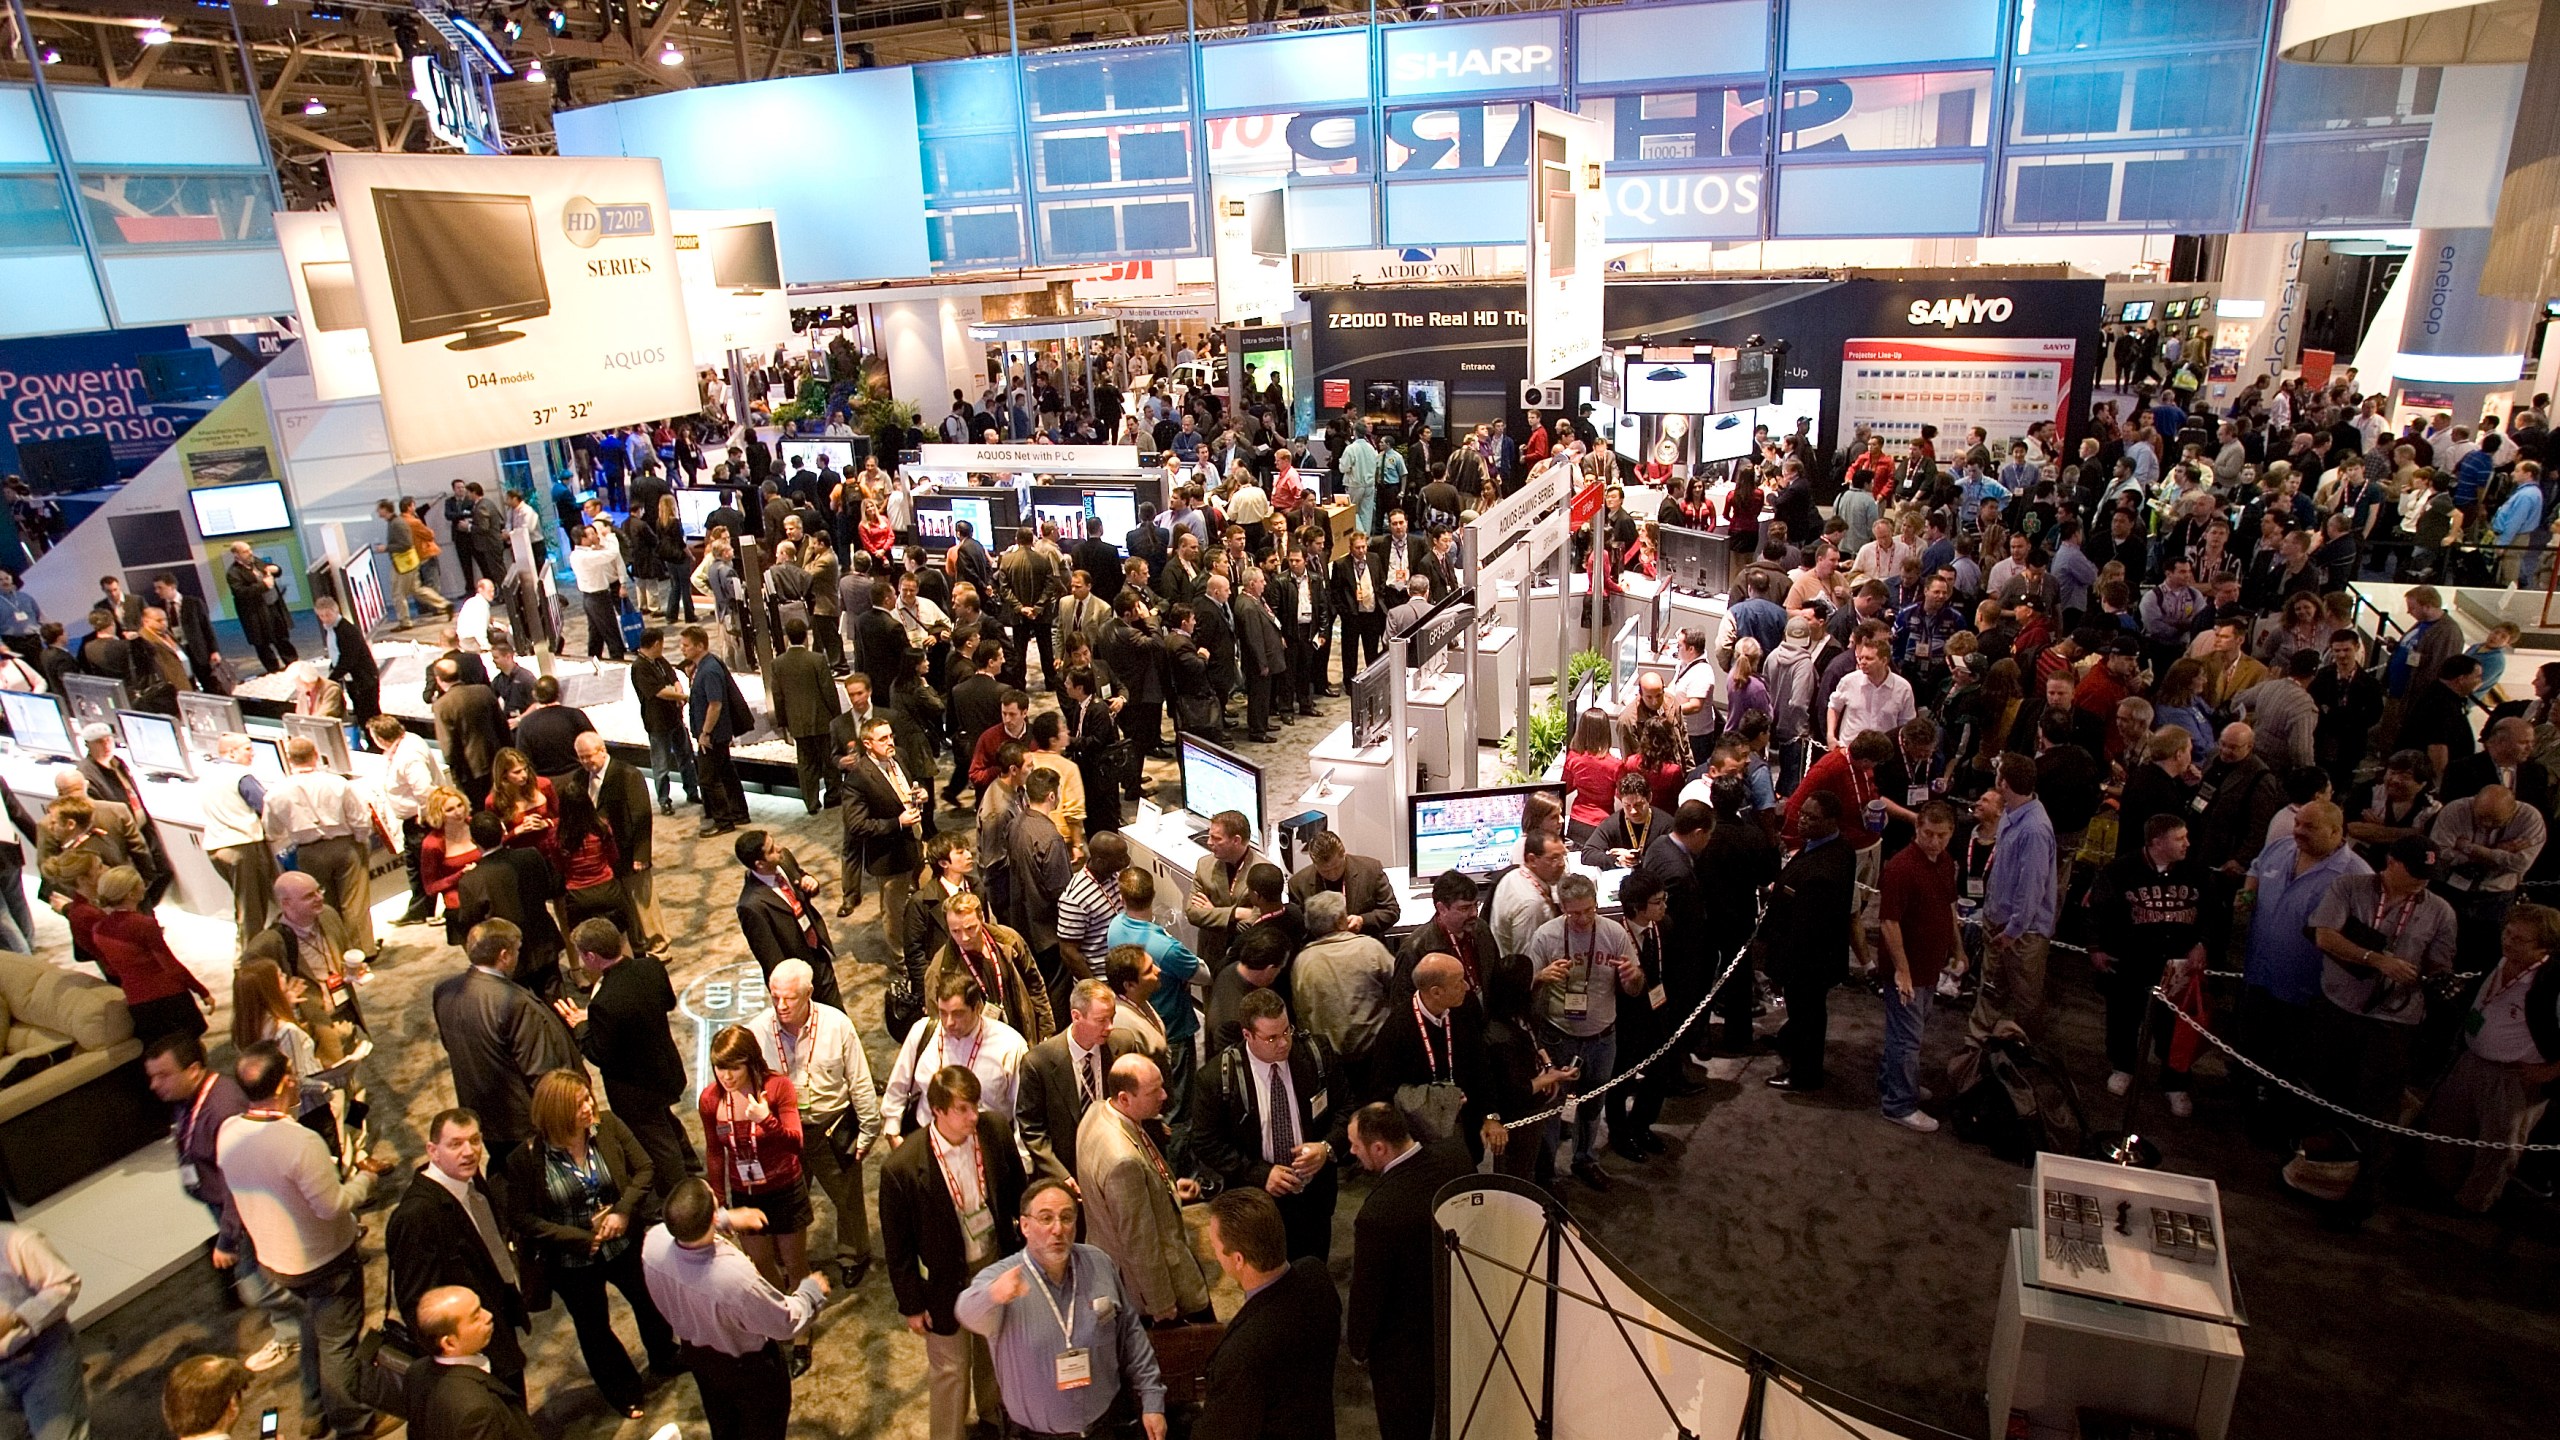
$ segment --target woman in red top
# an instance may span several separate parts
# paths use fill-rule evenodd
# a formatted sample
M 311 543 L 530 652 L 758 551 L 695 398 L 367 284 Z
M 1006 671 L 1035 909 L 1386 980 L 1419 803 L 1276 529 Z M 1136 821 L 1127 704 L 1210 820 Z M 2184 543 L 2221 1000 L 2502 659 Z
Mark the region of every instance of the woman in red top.
M 421 808 L 425 831 L 420 842 L 421 885 L 424 893 L 438 898 L 445 918 L 448 943 L 459 945 L 464 939 L 458 924 L 458 886 L 460 878 L 477 861 L 481 853 L 468 828 L 473 808 L 461 792 L 448 786 L 432 790 Z
M 95 902 L 98 885 L 106 867 L 93 851 L 64 849 L 42 862 L 40 869 L 47 886 L 46 901 L 62 915 L 71 931 L 74 961 L 105 967 L 96 950 L 95 928 L 104 913 Z
M 102 913 L 95 922 L 92 941 L 101 964 L 124 992 L 137 1040 L 147 1043 L 168 1034 L 203 1035 L 208 1025 L 195 997 L 211 998 L 209 990 L 174 957 L 157 918 L 139 909 L 147 887 L 138 872 L 128 865 L 109 869 L 97 884 Z
M 493 779 L 486 807 L 502 821 L 508 846 L 527 846 L 541 850 L 557 865 L 556 845 L 559 803 L 552 781 L 535 773 L 528 756 L 521 749 L 506 747 L 497 752 L 492 765 Z
M 787 1290 L 807 1274 L 806 1233 L 813 1217 L 801 1157 L 803 1135 L 795 1088 L 787 1076 L 769 1070 L 759 1043 L 744 1027 L 731 1025 L 715 1034 L 709 1053 L 715 1079 L 701 1094 L 699 1108 L 705 1142 L 706 1177 L 725 1208 L 759 1210 L 765 1222 L 761 1232 L 737 1235 L 741 1247 L 777 1288 Z
M 557 831 L 557 859 L 568 912 L 568 929 L 589 918 L 602 917 L 612 922 L 627 935 L 644 935 L 619 877 L 622 856 L 615 836 L 584 791 L 574 788 L 560 796 L 560 822 Z
M 887 521 L 878 501 L 866 498 L 862 503 L 862 518 L 858 528 L 859 544 L 881 564 L 889 563 L 896 538 L 894 530 Z
M 1616 782 L 1626 763 L 1613 750 L 1612 724 L 1605 712 L 1595 709 L 1584 712 L 1578 721 L 1563 763 L 1562 777 L 1570 788 L 1568 838 L 1578 842 L 1604 822 L 1615 804 Z

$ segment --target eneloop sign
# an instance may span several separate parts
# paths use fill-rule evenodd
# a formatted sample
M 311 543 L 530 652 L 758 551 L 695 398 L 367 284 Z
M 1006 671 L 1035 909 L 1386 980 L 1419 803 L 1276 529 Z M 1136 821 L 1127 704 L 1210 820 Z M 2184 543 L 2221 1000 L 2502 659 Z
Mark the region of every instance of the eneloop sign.
M 1435 22 L 1391 28 L 1385 33 L 1387 93 L 1400 97 L 1508 90 L 1555 90 L 1562 86 L 1560 28 L 1556 17 L 1534 17 L 1459 25 Z

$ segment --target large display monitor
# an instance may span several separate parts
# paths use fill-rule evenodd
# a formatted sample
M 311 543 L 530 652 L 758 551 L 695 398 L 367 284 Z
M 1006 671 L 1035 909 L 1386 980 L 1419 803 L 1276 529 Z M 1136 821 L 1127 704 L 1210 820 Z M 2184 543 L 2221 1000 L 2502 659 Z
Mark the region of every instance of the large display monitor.
M 455 334 L 447 349 L 470 350 L 522 339 L 523 333 L 500 328 L 507 323 L 549 315 L 551 306 L 540 254 L 531 196 L 424 190 L 377 189 L 372 192 L 382 239 L 392 300 L 404 345 Z
M 972 537 L 992 553 L 1010 542 L 1009 531 L 1018 524 L 1016 498 L 1010 490 L 982 490 L 965 492 L 947 492 L 917 497 L 915 504 L 917 538 L 930 549 L 947 549 L 957 538 L 955 522 L 965 520 L 971 524 Z
M 1354 748 L 1365 751 L 1391 739 L 1392 723 L 1391 662 L 1382 656 L 1352 676 L 1349 689 Z
M 1611 655 L 1614 679 L 1621 688 L 1632 684 L 1644 654 L 1644 616 L 1638 614 L 1629 616 L 1620 626 L 1613 640 Z
M 0 717 L 5 717 L 12 738 L 18 747 L 35 753 L 76 759 L 80 751 L 71 733 L 68 713 L 61 697 L 43 693 L 0 690 Z
M 115 728 L 117 711 L 131 707 L 130 695 L 124 682 L 103 676 L 65 675 L 62 681 L 74 729 L 93 723 Z
M 267 480 L 243 484 L 208 487 L 187 492 L 200 536 L 208 540 L 240 535 L 272 532 L 290 529 L 293 523 L 281 481 Z
M 1479 878 L 1491 876 L 1519 863 L 1523 838 L 1523 814 L 1529 796 L 1540 793 L 1552 794 L 1561 804 L 1567 800 L 1566 788 L 1559 783 L 1416 794 L 1408 798 L 1408 836 L 1414 882 L 1424 882 L 1452 870 Z
M 288 714 L 282 718 L 287 738 L 308 738 L 317 747 L 324 767 L 340 775 L 352 776 L 354 770 L 343 724 L 332 717 Z
M 1179 762 L 1185 809 L 1205 823 L 1219 813 L 1233 810 L 1246 816 L 1258 845 L 1264 833 L 1265 814 L 1262 773 L 1258 766 L 1218 746 L 1184 735 L 1179 738 Z
M 193 768 L 179 722 L 171 717 L 148 711 L 126 710 L 119 713 L 125 747 L 134 766 L 143 772 L 193 778 Z
M 1674 585 L 1703 594 L 1724 593 L 1730 586 L 1730 539 L 1726 535 L 1667 525 L 1656 525 L 1656 539 L 1665 574 Z
M 698 239 L 710 257 L 715 287 L 742 295 L 754 295 L 783 288 L 774 223 L 768 220 L 706 229 Z
M 787 473 L 794 457 L 806 458 L 807 468 L 815 469 L 823 457 L 837 472 L 848 473 L 858 471 L 862 460 L 869 454 L 869 440 L 863 437 L 833 438 L 786 437 L 776 440 L 776 466 Z
M 1755 408 L 1698 417 L 1694 423 L 1694 454 L 1696 463 L 1703 464 L 1741 459 L 1752 455 L 1754 430 L 1758 422 L 1759 410 Z
M 1126 558 L 1126 535 L 1137 526 L 1137 489 L 1126 485 L 1077 484 L 1073 485 L 1035 485 L 1029 488 L 1029 524 L 1049 519 L 1059 522 L 1061 547 L 1070 550 L 1083 538 L 1086 519 L 1100 519 L 1104 536 Z
M 1630 360 L 1624 384 L 1624 410 L 1630 413 L 1706 415 L 1716 410 L 1714 367 L 1712 361 L 1662 362 Z
M 220 736 L 245 731 L 241 705 L 235 697 L 183 690 L 176 697 L 184 736 L 193 754 L 199 757 L 211 757 L 218 753 Z
M 702 539 L 707 531 L 709 514 L 721 507 L 720 490 L 681 488 L 672 492 L 677 504 L 680 526 L 688 539 Z
M 271 786 L 281 783 L 285 776 L 280 739 L 270 736 L 259 735 L 250 737 L 251 755 L 249 768 L 254 776 L 264 785 Z
M 2124 323 L 2142 323 L 2150 320 L 2154 309 L 2154 301 L 2127 301 L 2123 306 L 2119 316 L 2120 321 Z

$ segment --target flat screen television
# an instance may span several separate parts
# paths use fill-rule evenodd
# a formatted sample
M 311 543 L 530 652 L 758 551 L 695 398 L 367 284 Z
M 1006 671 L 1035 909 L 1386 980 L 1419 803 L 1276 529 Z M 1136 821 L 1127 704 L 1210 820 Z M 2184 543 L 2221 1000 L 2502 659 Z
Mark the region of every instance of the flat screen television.
M 1391 740 L 1392 722 L 1391 663 L 1382 656 L 1352 676 L 1349 689 L 1351 723 L 1355 748 L 1364 751 Z
M 2182 299 L 2167 302 L 2161 312 L 2162 319 L 2181 319 L 2185 317 L 2187 310 L 2187 302 Z
M 76 759 L 80 751 L 72 736 L 67 710 L 62 698 L 46 693 L 0 690 L 0 718 L 5 718 L 12 738 L 19 748 L 36 753 Z
M 343 724 L 332 717 L 290 714 L 281 718 L 287 738 L 307 738 L 317 747 L 324 767 L 340 775 L 353 775 L 353 768 Z
M 187 492 L 200 535 L 206 539 L 281 531 L 292 528 L 292 519 L 281 481 L 265 480 L 243 484 L 206 487 Z
M 1285 190 L 1274 189 L 1241 196 L 1244 207 L 1250 250 L 1259 258 L 1285 260 L 1289 254 Z
M 119 712 L 125 748 L 134 767 L 145 772 L 193 778 L 193 768 L 179 720 L 154 712 L 127 710 Z
M 2123 323 L 2142 323 L 2150 320 L 2154 309 L 2154 301 L 2129 301 L 2123 305 L 2119 318 Z
M 699 238 L 710 259 L 715 287 L 745 296 L 783 288 L 774 224 L 767 220 L 707 229 Z
M 1264 833 L 1265 812 L 1261 768 L 1229 751 L 1186 735 L 1180 737 L 1178 753 L 1184 808 L 1201 821 L 1204 828 L 1194 836 L 1205 834 L 1205 823 L 1221 812 L 1234 811 L 1245 815 L 1258 845 Z
M 1715 410 L 1714 368 L 1711 361 L 1657 362 L 1630 360 L 1624 384 L 1625 411 L 1637 414 L 1663 414 L 1708 415 Z
M 835 438 L 783 437 L 776 441 L 776 466 L 787 473 L 795 456 L 806 460 L 806 468 L 815 469 L 823 458 L 838 472 L 855 472 L 869 452 L 869 441 L 865 437 Z
M 281 782 L 285 776 L 280 741 L 277 737 L 260 735 L 250 737 L 251 755 L 249 769 L 262 785 L 272 786 Z
M 308 261 L 301 268 L 311 310 L 311 322 L 316 332 L 331 332 L 363 330 L 364 319 L 351 263 L 346 261 Z
M 931 549 L 944 549 L 957 541 L 956 521 L 968 521 L 973 538 L 993 553 L 1009 542 L 1001 528 L 1014 521 L 1014 498 L 1009 491 L 968 494 L 949 493 L 919 497 L 915 502 L 917 539 Z
M 1766 402 L 1772 393 L 1773 357 L 1768 351 L 1745 350 L 1738 353 L 1729 389 L 1729 402 L 1738 406 L 1757 406 Z
M 1675 585 L 1702 593 L 1722 593 L 1730 587 L 1730 542 L 1726 536 L 1683 527 L 1658 525 L 1655 533 L 1666 574 Z
M 1632 615 L 1622 623 L 1613 640 L 1611 655 L 1614 679 L 1624 694 L 1624 688 L 1633 682 L 1644 654 L 1643 615 Z
M 1422 883 L 1450 870 L 1482 879 L 1511 867 L 1520 860 L 1525 806 L 1530 795 L 1544 792 L 1565 803 L 1568 794 L 1562 785 L 1542 784 L 1412 795 L 1408 801 L 1408 833 L 1413 879 Z
M 21 440 L 18 445 L 19 471 L 32 491 L 39 494 L 77 493 L 112 486 L 121 479 L 109 437 L 101 432 L 38 440 Z
M 117 712 L 131 707 L 129 692 L 124 682 L 107 677 L 83 675 L 65 675 L 62 681 L 75 732 L 79 727 L 94 723 L 115 729 Z
M 720 506 L 720 491 L 707 489 L 677 489 L 672 492 L 677 504 L 680 524 L 687 538 L 701 539 L 707 531 L 708 516 Z
M 505 324 L 548 315 L 551 307 L 530 196 L 432 190 L 378 189 L 373 192 L 392 300 L 404 344 L 453 336 L 448 349 L 471 350 L 522 339 L 523 332 L 504 329 Z
M 1740 459 L 1749 456 L 1753 449 L 1753 435 L 1759 411 L 1755 408 L 1699 417 L 1693 425 L 1695 461 L 1702 464 Z
M 218 741 L 223 734 L 244 732 L 243 711 L 236 697 L 182 690 L 177 697 L 179 719 L 186 741 L 195 755 L 207 758 L 218 753 Z
M 367 545 L 351 556 L 343 572 L 345 596 L 349 615 L 361 632 L 369 638 L 385 624 L 388 613 L 383 577 L 384 569 L 390 563 L 379 546 Z

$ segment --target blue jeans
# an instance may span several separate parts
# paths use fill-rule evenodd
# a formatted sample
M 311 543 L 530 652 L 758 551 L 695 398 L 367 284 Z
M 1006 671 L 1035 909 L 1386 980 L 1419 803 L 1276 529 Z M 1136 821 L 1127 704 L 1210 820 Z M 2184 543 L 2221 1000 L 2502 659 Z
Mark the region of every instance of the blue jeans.
M 341 1257 L 284 1287 L 297 1303 L 296 1319 L 300 1334 L 300 1373 L 307 1414 L 320 1414 L 338 1435 L 362 1434 L 374 1421 L 374 1412 L 359 1399 L 357 1349 L 365 1321 L 365 1287 L 362 1266 L 354 1246 Z
M 1932 987 L 1916 984 L 1912 998 L 1906 1002 L 1889 978 L 1883 990 L 1885 1033 L 1878 1074 L 1880 1105 L 1885 1116 L 1899 1119 L 1912 1113 L 1919 1105 L 1919 1068 L 1925 1022 L 1932 1000 Z
M 71 1325 L 64 1320 L 46 1327 L 22 1350 L 0 1362 L 0 1390 L 5 1390 L 10 1405 L 21 1415 L 33 1440 L 86 1440 L 90 1433 L 86 1393 L 77 1344 Z
M 686 731 L 679 727 L 673 730 L 650 733 L 650 771 L 657 799 L 663 804 L 670 800 L 669 776 L 675 776 L 681 779 L 689 800 L 698 804 L 701 796 L 691 737 Z
M 244 1244 L 230 1273 L 236 1295 L 242 1304 L 265 1313 L 271 1324 L 280 1332 L 286 1324 L 300 1325 L 302 1305 L 294 1296 L 280 1286 L 258 1266 L 252 1248 Z M 305 1371 L 311 1381 L 305 1397 L 316 1414 L 317 1398 L 316 1371 Z M 282 1339 L 281 1332 L 273 1338 Z
M 1574 1094 L 1584 1096 L 1609 1079 L 1614 1072 L 1616 1033 L 1615 1028 L 1596 1036 L 1574 1037 L 1549 1029 L 1546 1039 L 1549 1053 L 1553 1063 L 1567 1068 L 1579 1062 L 1580 1074 L 1574 1085 Z M 1596 1137 L 1605 1102 L 1586 1100 L 1576 1106 L 1572 1121 L 1573 1163 L 1577 1165 L 1597 1159 Z M 1550 1125 L 1550 1133 L 1559 1143 L 1564 1133 L 1561 1116 Z

